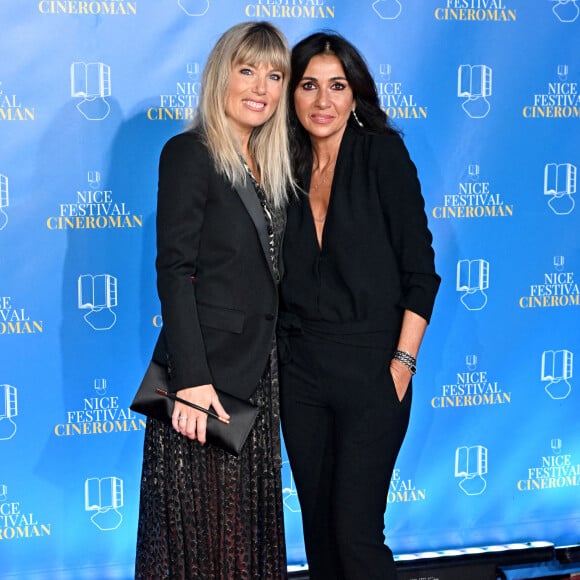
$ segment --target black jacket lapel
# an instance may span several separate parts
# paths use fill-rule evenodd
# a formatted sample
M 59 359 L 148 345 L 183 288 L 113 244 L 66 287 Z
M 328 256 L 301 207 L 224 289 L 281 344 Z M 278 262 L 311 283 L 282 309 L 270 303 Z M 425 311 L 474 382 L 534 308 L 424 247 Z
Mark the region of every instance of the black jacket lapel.
M 266 220 L 263 209 L 261 205 L 255 190 L 249 179 L 246 179 L 244 183 L 235 185 L 234 187 L 250 216 L 256 228 L 265 257 L 270 271 L 273 277 L 275 276 L 269 250 L 269 239 Z

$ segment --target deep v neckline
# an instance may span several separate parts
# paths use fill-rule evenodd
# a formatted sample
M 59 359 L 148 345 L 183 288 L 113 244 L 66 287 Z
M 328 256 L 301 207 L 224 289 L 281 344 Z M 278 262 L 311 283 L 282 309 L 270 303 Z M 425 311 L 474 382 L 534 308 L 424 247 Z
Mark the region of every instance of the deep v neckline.
M 318 236 L 317 226 L 316 222 L 310 201 L 310 196 L 308 196 L 307 205 L 311 228 L 314 235 L 314 239 L 320 255 L 322 253 L 325 246 L 324 241 L 330 214 L 333 197 L 333 191 L 334 175 L 330 185 L 330 192 L 326 214 L 324 222 L 321 227 L 320 238 Z M 310 182 L 309 184 L 309 190 L 310 188 Z
M 324 220 L 321 227 L 320 238 L 318 236 L 317 223 L 314 217 L 314 213 L 312 209 L 310 194 L 308 194 L 307 199 L 308 212 L 311 225 L 311 229 L 313 232 L 315 241 L 319 254 L 323 253 L 324 245 L 325 233 L 327 229 L 331 208 L 333 201 L 334 193 L 333 193 L 336 174 L 333 170 L 330 184 L 328 203 Z M 311 183 L 311 175 L 308 184 L 308 191 L 310 191 Z M 336 169 L 336 159 L 333 164 Z
M 325 240 L 327 236 L 328 223 L 331 219 L 332 207 L 334 203 L 334 197 L 336 196 L 335 185 L 337 181 L 337 177 L 340 172 L 340 160 L 343 158 L 346 139 L 348 132 L 348 128 L 347 127 L 341 137 L 336 156 L 333 163 L 334 169 L 330 183 L 329 199 L 324 223 L 321 228 L 320 239 L 319 239 L 313 212 L 310 200 L 310 194 L 307 195 L 307 211 L 309 215 L 310 228 L 314 235 L 314 239 L 319 255 L 323 254 L 326 244 Z M 310 192 L 312 175 L 312 165 L 310 172 L 304 177 L 307 177 L 304 182 L 307 187 L 306 191 Z M 314 160 L 312 156 L 309 161 L 313 164 Z

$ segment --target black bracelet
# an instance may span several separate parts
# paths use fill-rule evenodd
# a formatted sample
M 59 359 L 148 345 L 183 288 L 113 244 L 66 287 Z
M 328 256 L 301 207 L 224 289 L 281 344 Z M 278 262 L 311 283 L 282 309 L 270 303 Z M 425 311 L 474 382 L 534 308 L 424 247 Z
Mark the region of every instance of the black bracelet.
M 398 350 L 394 350 L 392 357 L 395 360 L 397 360 L 406 366 L 412 375 L 415 375 L 417 371 L 416 364 L 416 358 L 409 353 L 404 351 Z

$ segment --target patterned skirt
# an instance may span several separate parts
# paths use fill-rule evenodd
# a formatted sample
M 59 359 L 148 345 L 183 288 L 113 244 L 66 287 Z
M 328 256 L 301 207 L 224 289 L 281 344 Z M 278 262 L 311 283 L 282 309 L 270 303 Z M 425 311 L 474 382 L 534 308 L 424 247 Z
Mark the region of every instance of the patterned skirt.
M 175 432 L 171 426 L 149 419 L 145 435 L 135 571 L 135 578 L 142 580 L 279 580 L 287 577 L 282 498 L 278 376 L 275 356 L 271 356 L 269 364 L 251 400 L 261 407 L 256 422 L 239 458 L 234 457 L 209 444 L 203 446 Z

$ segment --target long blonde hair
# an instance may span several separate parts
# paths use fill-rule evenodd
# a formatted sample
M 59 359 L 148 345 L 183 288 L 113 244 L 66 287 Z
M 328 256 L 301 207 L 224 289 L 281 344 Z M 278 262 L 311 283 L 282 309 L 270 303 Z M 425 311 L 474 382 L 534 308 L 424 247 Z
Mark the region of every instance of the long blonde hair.
M 200 102 L 193 126 L 201 129 L 217 170 L 224 175 L 234 184 L 243 183 L 248 175 L 240 157 L 239 144 L 225 114 L 226 97 L 231 73 L 234 66 L 243 63 L 254 65 L 264 63 L 282 71 L 283 76 L 283 91 L 278 105 L 273 115 L 267 122 L 253 130 L 248 146 L 260 174 L 261 184 L 270 203 L 278 208 L 285 204 L 289 191 L 295 191 L 289 151 L 287 112 L 287 90 L 290 74 L 290 51 L 284 35 L 275 27 L 267 22 L 247 22 L 233 26 L 222 35 L 209 55 L 203 74 Z

